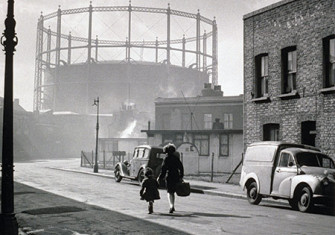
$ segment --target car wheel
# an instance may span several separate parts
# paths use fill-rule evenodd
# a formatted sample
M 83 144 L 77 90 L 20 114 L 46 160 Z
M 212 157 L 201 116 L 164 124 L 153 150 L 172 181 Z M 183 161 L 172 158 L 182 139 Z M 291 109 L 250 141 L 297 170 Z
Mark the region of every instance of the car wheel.
M 139 184 L 142 184 L 142 182 L 145 176 L 144 174 L 145 174 L 143 169 L 141 169 L 138 175 L 138 180 Z
M 294 198 L 292 199 L 290 199 L 288 200 L 289 204 L 293 210 L 298 210 L 298 201 Z
M 247 188 L 247 197 L 250 204 L 258 205 L 261 202 L 262 196 L 258 193 L 257 188 L 257 184 L 256 182 L 252 182 Z
M 298 207 L 299 211 L 303 212 L 307 212 L 311 210 L 313 206 L 313 202 L 312 193 L 311 189 L 309 187 L 305 186 L 305 188 L 304 186 L 300 192 L 298 200 Z
M 117 166 L 114 171 L 115 179 L 116 182 L 120 182 L 122 179 L 122 177 L 120 172 L 120 168 L 121 167 Z

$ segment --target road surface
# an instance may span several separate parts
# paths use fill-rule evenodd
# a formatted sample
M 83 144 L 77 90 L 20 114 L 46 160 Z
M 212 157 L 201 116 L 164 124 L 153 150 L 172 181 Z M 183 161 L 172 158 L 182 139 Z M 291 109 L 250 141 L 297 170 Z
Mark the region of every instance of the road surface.
M 49 168 L 54 167 L 66 166 L 67 160 L 57 161 L 40 161 L 32 163 L 15 163 L 15 181 L 82 202 L 112 210 L 145 220 L 181 230 L 191 234 L 335 234 L 335 217 L 326 214 L 304 213 L 291 210 L 288 206 L 282 206 L 265 202 L 258 206 L 250 205 L 246 200 L 192 193 L 188 198 L 176 197 L 176 214 L 168 214 L 168 204 L 165 190 L 160 190 L 161 200 L 154 202 L 154 215 L 147 214 L 147 203 L 140 200 L 139 194 L 140 186 L 125 179 L 118 183 L 111 179 L 97 176 L 59 170 Z

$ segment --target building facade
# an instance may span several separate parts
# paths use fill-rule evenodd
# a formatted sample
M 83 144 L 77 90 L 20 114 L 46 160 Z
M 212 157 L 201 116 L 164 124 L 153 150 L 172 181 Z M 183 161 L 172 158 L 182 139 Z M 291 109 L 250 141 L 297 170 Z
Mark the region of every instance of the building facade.
M 270 140 L 280 140 L 313 145 L 319 147 L 325 152 L 334 157 L 335 153 L 335 13 L 335 2 L 331 0 L 284 0 L 244 16 L 244 140 L 245 146 L 255 141 Z
M 213 88 L 211 83 L 205 83 L 200 96 L 194 97 L 172 98 L 157 98 L 155 101 L 155 130 L 203 130 L 222 129 L 242 129 L 243 125 L 243 96 L 223 96 L 223 92 L 221 90 L 221 86 L 215 85 Z M 220 128 L 217 126 L 223 126 L 224 126 Z
M 174 98 L 157 98 L 155 102 L 155 129 L 142 130 L 148 134 L 148 143 L 154 145 L 163 145 L 170 142 L 174 143 L 181 154 L 185 169 L 185 174 L 195 174 L 212 172 L 217 173 L 231 173 L 241 160 L 243 149 L 243 132 L 242 128 L 243 124 L 243 96 L 224 96 L 220 86 L 216 86 L 212 87 L 212 84 L 206 83 L 201 96 L 194 97 Z

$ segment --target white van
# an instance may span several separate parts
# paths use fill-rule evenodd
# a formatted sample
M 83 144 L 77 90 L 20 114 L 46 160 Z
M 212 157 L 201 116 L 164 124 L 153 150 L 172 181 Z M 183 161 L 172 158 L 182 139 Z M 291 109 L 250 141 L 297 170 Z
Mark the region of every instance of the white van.
M 335 195 L 335 165 L 333 160 L 328 156 L 322 153 L 315 147 L 297 144 L 272 141 L 259 142 L 254 143 L 247 147 L 244 158 L 241 173 L 240 184 L 242 188 L 247 190 L 247 195 L 248 201 L 252 204 L 259 204 L 263 197 L 271 197 L 275 199 L 287 199 L 293 209 L 298 209 L 303 212 L 308 211 L 313 207 L 314 203 L 322 203 L 334 207 Z

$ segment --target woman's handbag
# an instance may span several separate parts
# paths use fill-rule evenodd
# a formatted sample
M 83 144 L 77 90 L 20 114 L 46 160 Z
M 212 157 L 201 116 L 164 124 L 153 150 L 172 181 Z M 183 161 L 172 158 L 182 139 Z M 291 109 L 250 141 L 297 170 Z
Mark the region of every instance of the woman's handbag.
M 176 194 L 179 196 L 185 197 L 183 196 L 189 196 L 190 194 L 190 183 L 188 182 L 186 182 L 182 180 L 183 181 L 181 181 L 176 184 Z

